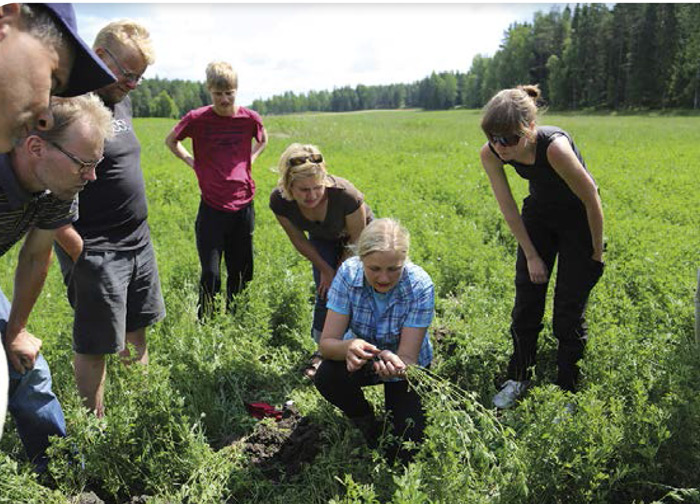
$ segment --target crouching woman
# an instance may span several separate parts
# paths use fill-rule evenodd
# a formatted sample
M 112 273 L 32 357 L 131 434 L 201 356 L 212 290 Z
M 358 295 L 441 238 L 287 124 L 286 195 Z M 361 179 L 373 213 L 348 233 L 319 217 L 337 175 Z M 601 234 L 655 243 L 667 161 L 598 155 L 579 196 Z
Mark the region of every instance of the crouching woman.
M 408 366 L 415 365 L 426 367 L 432 363 L 433 350 L 427 331 L 434 314 L 434 286 L 427 272 L 408 260 L 409 233 L 395 220 L 385 218 L 372 221 L 360 234 L 356 247 L 357 255 L 345 261 L 338 270 L 329 290 L 327 305 L 328 311 L 320 342 L 320 352 L 324 359 L 316 374 L 315 385 L 324 397 L 342 410 L 361 431 L 371 446 L 376 446 L 379 429 L 371 406 L 363 394 L 362 386 L 383 384 L 386 409 L 393 421 L 393 433 L 396 439 L 410 440 L 417 443 L 421 441 L 425 424 L 425 417 L 419 395 L 410 388 L 405 376 Z M 412 456 L 412 452 L 399 447 L 395 453 L 405 464 Z

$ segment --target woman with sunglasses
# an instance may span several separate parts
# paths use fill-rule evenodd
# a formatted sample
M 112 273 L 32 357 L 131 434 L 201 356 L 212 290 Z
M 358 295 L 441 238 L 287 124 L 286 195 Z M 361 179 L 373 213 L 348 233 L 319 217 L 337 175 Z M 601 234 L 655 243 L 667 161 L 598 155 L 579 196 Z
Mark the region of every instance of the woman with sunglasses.
M 318 343 L 326 316 L 326 295 L 339 265 L 348 255 L 346 245 L 355 243 L 364 227 L 372 218 L 372 211 L 365 202 L 362 194 L 347 180 L 327 173 L 324 157 L 316 146 L 293 143 L 281 155 L 278 166 L 279 176 L 277 187 L 272 191 L 269 204 L 278 221 L 299 253 L 311 262 L 316 289 L 316 298 L 311 336 Z M 304 374 L 312 380 L 321 361 L 319 354 L 314 352 Z
M 571 136 L 560 128 L 536 125 L 539 87 L 529 85 L 500 91 L 485 105 L 481 126 L 489 141 L 481 148 L 480 157 L 500 209 L 518 244 L 515 281 L 516 294 L 510 330 L 514 346 L 507 373 L 507 380 L 492 400 L 497 408 L 508 408 L 525 392 L 530 383 L 531 369 L 535 364 L 537 338 L 541 330 L 548 282 L 556 257 L 558 264 L 553 310 L 553 332 L 558 341 L 557 363 L 558 367 L 557 384 L 564 390 L 575 391 L 579 372 L 577 363 L 582 356 L 587 338 L 585 310 L 589 294 L 603 273 L 603 214 L 597 186 Z M 529 196 L 525 197 L 520 214 L 511 192 L 504 168 L 505 163 L 511 165 L 519 175 L 529 181 Z

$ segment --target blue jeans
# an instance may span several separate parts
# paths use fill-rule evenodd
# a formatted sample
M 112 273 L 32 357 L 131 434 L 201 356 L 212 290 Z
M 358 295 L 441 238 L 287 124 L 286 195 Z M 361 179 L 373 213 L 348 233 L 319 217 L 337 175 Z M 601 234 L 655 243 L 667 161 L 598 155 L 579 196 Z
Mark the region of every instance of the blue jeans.
M 310 242 L 318 252 L 326 263 L 336 270 L 339 266 L 338 262 L 343 253 L 344 241 L 336 240 L 309 239 Z M 325 321 L 327 311 L 326 302 L 326 298 L 321 298 L 316 291 L 312 331 L 312 336 L 318 344 Z M 317 290 L 320 283 L 321 275 L 320 271 L 316 267 L 312 265 L 313 276 L 316 288 Z
M 8 360 L 9 384 L 9 392 L 8 409 L 14 418 L 20 438 L 23 444 L 29 459 L 35 464 L 37 471 L 43 472 L 48 462 L 45 452 L 49 444 L 49 435 L 66 436 L 65 418 L 61 407 L 51 388 L 52 380 L 47 361 L 40 354 L 36 360 L 33 368 L 22 375 L 16 372 Z M 10 310 L 10 303 L 0 289 L 0 331 L 4 337 Z

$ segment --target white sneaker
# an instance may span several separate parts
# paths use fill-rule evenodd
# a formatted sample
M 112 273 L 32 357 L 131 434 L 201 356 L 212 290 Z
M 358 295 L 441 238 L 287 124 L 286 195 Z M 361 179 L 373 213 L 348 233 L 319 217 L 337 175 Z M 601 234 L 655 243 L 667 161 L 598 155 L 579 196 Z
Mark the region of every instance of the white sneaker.
M 492 401 L 495 407 L 502 409 L 507 409 L 513 406 L 516 400 L 523 395 L 530 385 L 530 381 L 523 381 L 507 380 L 502 386 L 501 390 L 493 397 Z

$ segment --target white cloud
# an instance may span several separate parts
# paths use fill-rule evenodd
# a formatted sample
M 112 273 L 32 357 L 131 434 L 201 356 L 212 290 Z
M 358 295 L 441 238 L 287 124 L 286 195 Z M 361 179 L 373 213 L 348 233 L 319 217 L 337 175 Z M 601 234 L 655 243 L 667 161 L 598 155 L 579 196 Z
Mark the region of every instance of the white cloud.
M 244 104 L 290 90 L 297 93 L 358 84 L 376 85 L 419 80 L 433 71 L 458 70 L 467 71 L 474 56 L 479 53 L 492 55 L 498 48 L 505 29 L 515 21 L 532 21 L 535 10 L 549 11 L 551 4 L 164 4 L 75 4 L 81 33 L 90 42 L 101 26 L 114 19 L 131 17 L 144 23 L 151 31 L 158 59 L 145 75 L 203 81 L 206 63 L 215 60 L 227 60 L 236 68 L 240 77 L 239 102 Z

